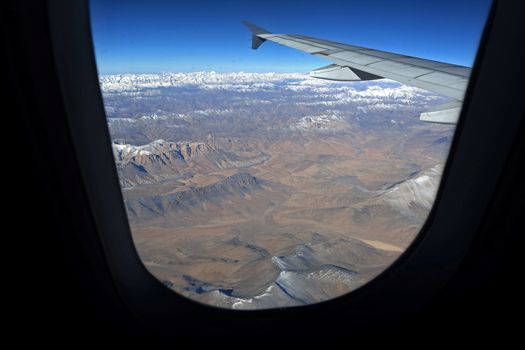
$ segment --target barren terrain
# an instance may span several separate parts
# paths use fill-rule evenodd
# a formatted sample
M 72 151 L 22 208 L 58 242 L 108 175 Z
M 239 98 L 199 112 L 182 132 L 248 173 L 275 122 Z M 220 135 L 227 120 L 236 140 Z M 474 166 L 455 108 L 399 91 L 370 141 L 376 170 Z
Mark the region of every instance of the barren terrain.
M 406 249 L 421 227 L 432 205 L 453 131 L 450 126 L 421 123 L 416 117 L 417 112 L 443 99 L 412 87 L 404 96 L 402 85 L 373 83 L 359 85 L 311 82 L 303 77 L 282 77 L 282 81 L 256 75 L 261 82 L 247 80 L 232 87 L 232 81 L 220 83 L 230 87 L 213 90 L 194 83 L 156 87 L 160 91 L 133 87 L 141 85 L 140 75 L 135 83 L 106 83 L 105 95 L 116 160 L 134 240 L 145 265 L 154 275 L 175 291 L 202 302 L 229 308 L 261 308 L 299 305 L 326 300 L 348 292 L 362 285 L 384 270 Z M 135 105 L 135 112 L 122 106 Z

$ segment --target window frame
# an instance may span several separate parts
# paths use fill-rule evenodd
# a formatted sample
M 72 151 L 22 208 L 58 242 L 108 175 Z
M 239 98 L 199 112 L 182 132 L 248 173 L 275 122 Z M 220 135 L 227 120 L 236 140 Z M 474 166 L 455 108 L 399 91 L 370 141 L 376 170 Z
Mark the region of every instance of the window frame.
M 423 309 L 430 299 L 447 284 L 466 254 L 494 194 L 508 154 L 517 135 L 522 118 L 516 111 L 523 110 L 523 103 L 516 91 L 510 91 L 506 86 L 516 70 L 521 69 L 519 57 L 513 57 L 513 43 L 518 43 L 523 34 L 511 28 L 519 19 L 511 2 L 494 1 L 483 33 L 461 112 L 434 205 L 418 236 L 402 256 L 376 278 L 357 290 L 321 303 L 291 308 L 245 311 L 229 310 L 198 303 L 175 293 L 158 280 L 145 268 L 134 246 L 116 170 L 98 77 L 93 47 L 88 0 L 77 1 L 51 1 L 48 5 L 48 22 L 55 63 L 73 147 L 79 167 L 93 222 L 116 290 L 122 301 L 145 327 L 153 331 L 191 330 L 197 322 L 207 322 L 220 330 L 224 321 L 229 321 L 228 326 L 247 322 L 255 327 L 263 323 L 279 327 L 291 322 L 309 319 L 321 322 L 339 322 L 337 315 L 345 315 L 345 326 L 357 330 L 401 320 L 404 314 Z M 386 317 L 348 317 L 349 314 L 372 315 L 380 313 Z M 492 86 L 503 86 L 496 92 Z

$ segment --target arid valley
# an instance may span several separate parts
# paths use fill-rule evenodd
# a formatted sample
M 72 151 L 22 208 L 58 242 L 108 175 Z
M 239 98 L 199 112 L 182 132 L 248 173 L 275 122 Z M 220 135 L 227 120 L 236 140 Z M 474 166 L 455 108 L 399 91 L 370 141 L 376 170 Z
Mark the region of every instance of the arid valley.
M 273 74 L 200 72 L 160 75 L 140 75 L 102 76 L 101 81 L 117 168 L 134 240 L 139 254 L 149 271 L 174 291 L 198 301 L 222 307 L 241 309 L 267 308 L 300 305 L 327 300 L 356 289 L 386 269 L 407 247 L 416 236 L 431 209 L 453 133 L 453 126 L 422 123 L 416 115 L 429 106 L 443 103 L 444 99 L 431 93 L 389 81 L 361 83 L 338 83 L 314 80 L 300 74 Z

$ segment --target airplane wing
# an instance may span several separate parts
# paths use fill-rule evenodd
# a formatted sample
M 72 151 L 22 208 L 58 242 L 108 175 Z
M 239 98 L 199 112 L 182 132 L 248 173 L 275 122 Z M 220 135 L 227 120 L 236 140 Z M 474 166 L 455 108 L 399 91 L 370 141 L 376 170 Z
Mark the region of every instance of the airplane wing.
M 242 22 L 252 31 L 252 49 L 256 49 L 267 40 L 333 61 L 330 65 L 311 71 L 310 76 L 316 78 L 341 81 L 360 81 L 387 78 L 411 85 L 443 95 L 452 99 L 452 101 L 420 114 L 420 120 L 437 123 L 455 124 L 459 116 L 462 102 L 472 68 L 398 54 L 308 37 L 309 36 L 282 34 L 274 34 L 247 21 Z

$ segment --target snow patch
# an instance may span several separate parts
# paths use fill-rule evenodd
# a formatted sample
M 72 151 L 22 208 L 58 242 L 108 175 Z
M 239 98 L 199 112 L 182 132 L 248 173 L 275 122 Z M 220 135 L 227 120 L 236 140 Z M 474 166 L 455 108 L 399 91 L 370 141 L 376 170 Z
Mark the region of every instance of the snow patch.
M 407 180 L 395 186 L 384 193 L 383 196 L 384 200 L 397 209 L 406 216 L 414 216 L 412 207 L 416 205 L 424 208 L 430 210 L 434 202 L 441 177 L 443 166 L 441 165 L 437 165 L 422 173 L 418 176 Z

